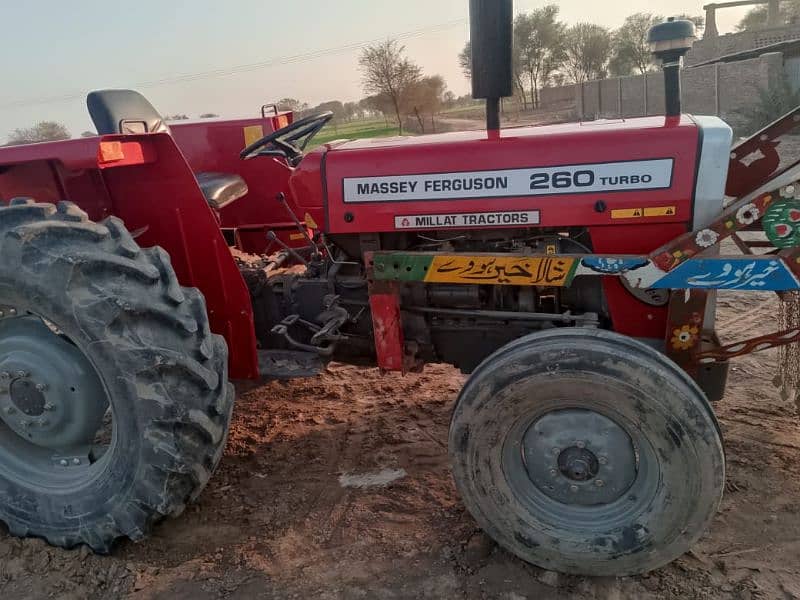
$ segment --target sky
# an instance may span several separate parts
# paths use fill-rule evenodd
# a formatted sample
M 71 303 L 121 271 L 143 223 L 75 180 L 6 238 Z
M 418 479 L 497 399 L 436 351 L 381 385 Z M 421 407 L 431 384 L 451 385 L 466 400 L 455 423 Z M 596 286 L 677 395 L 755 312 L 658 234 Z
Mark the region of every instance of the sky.
M 4 86 L 0 87 L 0 142 L 12 131 L 46 119 L 63 122 L 74 136 L 93 128 L 85 110 L 85 94 L 93 89 L 133 87 L 145 94 L 162 114 L 186 114 L 193 118 L 208 112 L 231 118 L 256 115 L 262 105 L 288 96 L 313 104 L 328 100 L 357 100 L 363 97 L 358 66 L 359 45 L 400 36 L 409 56 L 428 74 L 442 74 L 456 95 L 468 94 L 469 86 L 458 67 L 457 56 L 468 37 L 468 0 L 295 0 L 138 0 L 134 2 L 110 2 L 106 0 L 1 0 L 4 24 L 0 45 Z M 615 28 L 631 13 L 643 11 L 666 15 L 679 13 L 702 14 L 702 0 L 652 0 L 645 2 L 560 0 L 561 19 L 568 23 L 584 21 Z M 717 12 L 720 33 L 731 31 L 748 8 L 736 8 Z M 525 11 L 548 4 L 548 0 L 515 0 L 515 12 Z

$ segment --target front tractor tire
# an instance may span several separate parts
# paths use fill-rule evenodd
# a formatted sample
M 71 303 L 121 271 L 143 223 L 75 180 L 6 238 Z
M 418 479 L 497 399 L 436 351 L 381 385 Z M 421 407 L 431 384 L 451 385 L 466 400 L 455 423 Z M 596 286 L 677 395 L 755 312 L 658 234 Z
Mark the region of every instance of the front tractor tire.
M 559 329 L 524 337 L 497 351 L 479 366 L 460 394 L 452 419 L 449 444 L 456 485 L 469 511 L 488 534 L 507 550 L 538 566 L 570 574 L 598 576 L 624 576 L 650 571 L 671 562 L 689 549 L 710 524 L 721 500 L 725 477 L 725 462 L 719 426 L 702 391 L 684 371 L 657 351 L 630 338 L 602 330 Z
M 84 543 L 98 553 L 108 553 L 117 538 L 142 539 L 161 518 L 179 514 L 204 488 L 224 450 L 233 403 L 233 388 L 227 379 L 227 348 L 223 339 L 210 333 L 204 300 L 198 290 L 180 287 L 166 252 L 160 248 L 141 249 L 116 217 L 95 224 L 73 203 L 45 204 L 19 199 L 0 209 L 0 517 L 13 535 L 41 537 L 54 545 L 70 548 Z

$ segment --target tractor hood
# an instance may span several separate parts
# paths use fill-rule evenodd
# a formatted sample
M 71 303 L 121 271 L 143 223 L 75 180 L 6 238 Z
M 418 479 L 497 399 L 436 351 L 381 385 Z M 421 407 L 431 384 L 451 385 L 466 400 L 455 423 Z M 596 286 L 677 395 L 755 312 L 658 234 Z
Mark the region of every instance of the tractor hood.
M 355 233 L 412 230 L 536 226 L 547 227 L 617 225 L 632 221 L 652 223 L 693 223 L 697 194 L 702 186 L 703 211 L 716 214 L 721 210 L 732 130 L 718 118 L 658 117 L 507 129 L 488 135 L 483 131 L 449 133 L 436 135 L 349 141 L 329 145 L 308 156 L 292 179 L 320 182 L 327 230 L 331 233 Z

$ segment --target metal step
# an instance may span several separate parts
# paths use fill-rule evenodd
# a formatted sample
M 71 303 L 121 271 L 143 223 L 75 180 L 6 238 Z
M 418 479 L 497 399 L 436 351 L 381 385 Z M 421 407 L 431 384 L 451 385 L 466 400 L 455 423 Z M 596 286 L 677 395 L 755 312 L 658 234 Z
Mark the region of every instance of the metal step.
M 262 378 L 284 380 L 313 377 L 319 375 L 324 368 L 325 364 L 319 355 L 308 352 L 285 350 L 258 350 L 259 372 Z

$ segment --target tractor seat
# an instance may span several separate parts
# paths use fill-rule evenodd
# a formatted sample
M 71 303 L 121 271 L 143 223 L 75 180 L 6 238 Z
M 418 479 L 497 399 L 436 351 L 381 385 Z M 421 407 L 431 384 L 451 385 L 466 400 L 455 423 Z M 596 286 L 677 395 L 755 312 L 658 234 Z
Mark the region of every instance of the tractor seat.
M 170 129 L 161 116 L 147 99 L 137 92 L 130 90 L 104 90 L 91 92 L 87 98 L 87 107 L 99 135 L 114 134 L 170 133 Z M 248 186 L 242 177 L 236 174 L 216 173 L 207 172 L 194 175 L 209 205 L 218 211 L 248 193 Z
M 209 205 L 216 210 L 220 210 L 236 200 L 244 196 L 248 193 L 248 186 L 242 177 L 236 174 L 218 173 L 208 172 L 196 174 L 196 178 L 201 189 Z

